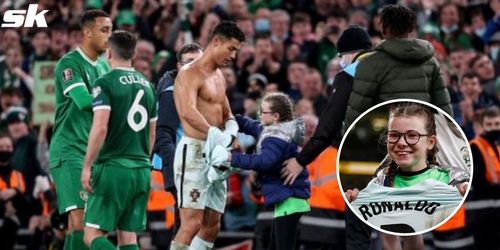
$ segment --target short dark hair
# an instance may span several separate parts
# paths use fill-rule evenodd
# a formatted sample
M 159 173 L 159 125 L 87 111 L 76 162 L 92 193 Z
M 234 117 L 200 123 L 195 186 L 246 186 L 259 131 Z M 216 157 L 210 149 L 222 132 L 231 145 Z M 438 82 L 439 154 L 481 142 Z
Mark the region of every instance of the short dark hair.
M 306 23 L 310 24 L 311 20 L 310 16 L 306 13 L 302 12 L 298 12 L 293 15 L 291 23 L 293 26 L 293 24 L 302 23 Z
M 463 81 L 466 77 L 467 79 L 478 78 L 479 80 L 479 75 L 474 72 L 470 71 L 468 72 L 467 72 L 461 77 L 461 81 L 459 82 L 463 82 Z
M 384 35 L 389 34 L 394 37 L 404 37 L 416 29 L 416 16 L 414 12 L 410 9 L 404 6 L 391 4 L 384 7 L 383 8 L 380 13 L 380 18 L 382 29 Z
M 473 67 L 476 63 L 476 62 L 480 60 L 481 58 L 486 56 L 487 58 L 487 55 L 482 53 L 477 53 L 479 54 L 475 54 L 477 55 L 475 56 L 469 61 L 469 65 L 468 65 L 471 70 Z M 489 60 L 489 57 L 488 58 Z
M 271 34 L 268 32 L 261 32 L 257 33 L 254 37 L 255 44 L 258 40 L 267 40 L 272 41 L 271 38 Z
M 488 107 L 481 112 L 480 117 L 480 123 L 481 125 L 484 121 L 484 120 L 486 117 L 489 118 L 499 117 L 500 115 L 500 108 L 496 106 L 490 106 L 492 107 Z
M 99 17 L 110 17 L 109 14 L 101 10 L 95 9 L 90 9 L 92 10 L 88 10 L 83 13 L 80 19 L 80 27 L 82 28 L 85 26 L 90 24 L 91 23 L 95 22 L 95 19 Z
M 51 32 L 57 31 L 62 32 L 68 32 L 69 28 L 68 24 L 64 23 L 57 23 L 53 25 L 52 25 L 50 29 Z
M 123 30 L 117 30 L 113 32 L 108 41 L 109 47 L 115 54 L 118 58 L 124 60 L 128 60 L 132 59 L 134 55 L 137 42 L 135 35 L 130 32 Z
M 305 60 L 301 58 L 298 58 L 291 60 L 288 65 L 288 66 L 295 63 L 299 64 L 303 64 L 307 66 L 307 64 L 306 60 Z
M 176 57 L 178 62 L 181 62 L 182 58 L 183 55 L 185 54 L 199 52 L 203 52 L 203 49 L 198 44 L 194 43 L 191 43 L 183 45 L 180 50 L 176 53 Z
M 32 39 L 39 33 L 45 33 L 50 39 L 51 35 L 50 30 L 47 28 L 35 28 L 31 30 L 28 33 L 29 37 Z
M 9 87 L 2 89 L 2 91 L 0 93 L 0 97 L 7 96 L 17 96 L 21 98 L 23 97 L 22 93 L 18 88 L 14 87 Z
M 80 31 L 80 26 L 77 24 L 71 24 L 68 28 L 68 33 L 75 32 L 75 31 L 78 32 Z
M 344 10 L 339 8 L 335 8 L 331 10 L 327 18 L 331 18 L 344 19 L 347 21 L 349 17 L 348 13 Z
M 245 39 L 245 35 L 235 22 L 231 21 L 222 21 L 215 27 L 212 33 L 211 38 L 212 39 L 217 36 L 217 37 L 221 37 L 229 40 L 233 38 L 241 42 L 245 42 L 246 38 Z

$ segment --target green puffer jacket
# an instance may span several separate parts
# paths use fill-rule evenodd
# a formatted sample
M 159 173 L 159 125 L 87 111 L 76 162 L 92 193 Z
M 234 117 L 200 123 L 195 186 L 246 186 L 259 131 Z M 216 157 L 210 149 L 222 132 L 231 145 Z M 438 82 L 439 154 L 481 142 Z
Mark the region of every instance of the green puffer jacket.
M 403 98 L 415 99 L 429 102 L 439 107 L 452 116 L 452 110 L 450 102 L 450 97 L 440 72 L 440 65 L 434 57 L 433 59 L 434 50 L 433 46 L 427 41 L 418 39 L 389 39 L 382 42 L 375 50 L 372 54 L 360 61 L 354 74 L 354 81 L 346 115 L 346 129 L 350 126 L 359 115 L 371 107 L 378 103 L 394 99 Z

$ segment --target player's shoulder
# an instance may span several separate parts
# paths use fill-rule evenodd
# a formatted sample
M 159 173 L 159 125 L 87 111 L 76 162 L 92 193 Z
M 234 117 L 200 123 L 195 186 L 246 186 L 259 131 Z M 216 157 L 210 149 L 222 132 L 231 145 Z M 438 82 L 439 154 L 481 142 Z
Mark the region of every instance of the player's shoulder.
M 94 85 L 102 85 L 104 83 L 110 83 L 114 82 L 111 80 L 116 77 L 113 70 L 110 71 L 100 76 L 94 80 Z
M 65 63 L 77 63 L 81 58 L 81 57 L 76 50 L 72 50 L 65 54 L 59 59 L 58 64 Z
M 190 64 L 182 67 L 179 71 L 176 77 L 176 79 L 193 79 L 200 78 L 202 74 L 202 73 L 198 67 L 192 64 Z
M 57 63 L 57 66 L 55 67 L 63 67 L 69 65 L 76 65 L 81 58 L 79 56 L 76 50 L 72 50 L 61 57 Z

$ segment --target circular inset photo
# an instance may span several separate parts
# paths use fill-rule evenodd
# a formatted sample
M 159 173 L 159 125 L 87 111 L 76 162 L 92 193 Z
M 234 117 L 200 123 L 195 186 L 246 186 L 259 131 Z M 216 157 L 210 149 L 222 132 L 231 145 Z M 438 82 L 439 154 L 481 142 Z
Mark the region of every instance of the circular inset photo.
M 338 179 L 345 201 L 358 218 L 376 230 L 395 235 L 406 236 L 421 234 L 430 231 L 443 224 L 459 210 L 468 192 L 472 178 L 472 161 L 470 148 L 466 137 L 463 132 L 450 116 L 436 106 L 420 101 L 408 99 L 398 99 L 378 104 L 365 112 L 348 128 L 339 148 L 338 165 Z

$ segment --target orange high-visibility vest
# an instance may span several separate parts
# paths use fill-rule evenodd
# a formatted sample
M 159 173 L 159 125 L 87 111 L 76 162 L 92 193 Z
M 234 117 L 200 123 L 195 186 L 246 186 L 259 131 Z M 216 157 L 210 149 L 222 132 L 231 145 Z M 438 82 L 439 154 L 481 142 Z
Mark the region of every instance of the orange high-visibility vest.
M 50 207 L 50 203 L 49 202 L 46 198 L 44 193 L 41 193 L 40 196 L 40 200 L 42 204 L 42 215 L 45 216 L 49 216 L 51 211 Z
M 14 188 L 19 190 L 22 194 L 23 193 L 26 191 L 26 188 L 23 175 L 22 174 L 22 173 L 15 170 L 13 170 L 10 175 L 10 179 L 8 183 L 0 177 L 0 191 L 10 188 Z
M 311 194 L 310 203 L 311 207 L 316 208 L 335 210 L 343 212 L 345 209 L 345 203 L 343 198 L 337 181 L 336 170 L 336 162 L 338 150 L 334 147 L 329 147 L 322 152 L 312 163 L 308 165 L 309 175 L 310 173 L 309 179 L 311 183 Z
M 151 176 L 151 189 L 147 206 L 147 211 L 154 212 L 165 211 L 165 222 L 168 229 L 172 228 L 175 222 L 175 202 L 174 198 L 172 194 L 164 190 L 164 185 L 162 173 L 158 171 L 152 171 Z
M 466 224 L 466 214 L 464 206 L 462 205 L 455 215 L 453 215 L 446 223 L 435 229 L 435 231 L 442 232 L 454 230 L 462 228 L 464 228 Z
M 496 144 L 496 147 L 492 147 L 487 141 L 487 140 L 480 136 L 478 136 L 470 142 L 471 146 L 472 144 L 476 145 L 481 153 L 484 163 L 486 167 L 486 179 L 491 183 L 498 184 L 500 180 L 500 160 L 497 155 L 500 155 L 500 146 Z

